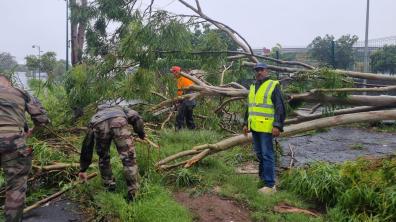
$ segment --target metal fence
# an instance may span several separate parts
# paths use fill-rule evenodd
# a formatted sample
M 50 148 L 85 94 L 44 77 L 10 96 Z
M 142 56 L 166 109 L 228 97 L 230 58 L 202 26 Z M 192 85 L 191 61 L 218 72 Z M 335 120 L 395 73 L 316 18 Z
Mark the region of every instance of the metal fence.
M 290 46 L 281 48 L 281 55 L 286 55 L 284 54 L 292 53 L 296 54 L 296 60 L 313 65 L 317 65 L 319 63 L 313 59 L 309 57 L 308 52 L 308 48 L 304 46 Z M 348 68 L 350 70 L 359 71 L 363 71 L 364 65 L 364 41 L 358 41 L 353 45 L 354 57 L 355 63 Z M 396 36 L 392 36 L 388 37 L 372 39 L 368 40 L 368 45 L 369 57 L 376 51 L 382 48 L 386 45 L 396 45 Z M 254 52 L 263 52 L 263 49 L 255 49 Z

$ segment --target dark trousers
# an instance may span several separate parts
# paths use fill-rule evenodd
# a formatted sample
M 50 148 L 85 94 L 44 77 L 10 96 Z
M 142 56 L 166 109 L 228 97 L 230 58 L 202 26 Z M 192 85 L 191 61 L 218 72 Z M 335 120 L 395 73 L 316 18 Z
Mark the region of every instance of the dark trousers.
M 273 143 L 273 138 L 271 133 L 264 133 L 252 131 L 253 141 L 254 145 L 254 149 L 259 160 L 259 175 L 260 179 L 264 182 L 266 186 L 271 187 L 275 186 L 275 161 Z
M 177 111 L 176 122 L 176 130 L 179 130 L 185 127 L 186 124 L 187 126 L 187 128 L 190 129 L 195 129 L 195 126 L 193 116 L 193 110 L 195 106 L 196 105 L 186 105 L 185 102 L 182 102 L 179 106 Z

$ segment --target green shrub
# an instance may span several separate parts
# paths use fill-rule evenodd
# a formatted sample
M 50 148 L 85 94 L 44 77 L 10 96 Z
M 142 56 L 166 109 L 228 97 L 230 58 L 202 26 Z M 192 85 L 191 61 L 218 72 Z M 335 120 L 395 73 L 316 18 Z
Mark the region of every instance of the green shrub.
M 297 169 L 289 171 L 282 176 L 282 187 L 292 191 L 310 199 L 319 201 L 333 208 L 329 209 L 327 217 L 332 221 L 396 221 L 396 187 L 394 183 L 396 176 L 395 168 L 396 166 L 396 159 L 362 159 L 356 161 L 352 161 L 339 165 L 331 165 L 327 163 L 318 163 L 307 169 Z

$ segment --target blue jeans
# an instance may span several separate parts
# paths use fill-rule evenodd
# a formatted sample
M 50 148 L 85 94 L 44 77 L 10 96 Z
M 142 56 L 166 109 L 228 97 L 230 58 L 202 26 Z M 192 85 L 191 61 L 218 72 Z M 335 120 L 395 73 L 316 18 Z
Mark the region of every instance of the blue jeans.
M 254 145 L 254 149 L 259 160 L 259 176 L 261 180 L 265 183 L 265 186 L 272 187 L 275 185 L 275 161 L 273 143 L 273 138 L 271 133 L 264 133 L 252 131 L 253 141 Z

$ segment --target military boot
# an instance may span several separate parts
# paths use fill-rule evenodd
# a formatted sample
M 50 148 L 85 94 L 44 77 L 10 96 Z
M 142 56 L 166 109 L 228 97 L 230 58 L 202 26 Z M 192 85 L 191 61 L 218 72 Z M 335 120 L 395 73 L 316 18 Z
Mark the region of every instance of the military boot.
M 110 183 L 104 185 L 107 191 L 110 192 L 115 192 L 116 190 L 116 184 L 114 181 Z
M 129 203 L 134 202 L 135 198 L 135 193 L 129 192 L 127 194 L 127 198 L 126 198 L 128 202 Z

